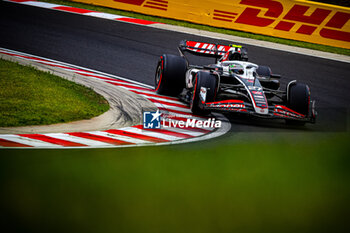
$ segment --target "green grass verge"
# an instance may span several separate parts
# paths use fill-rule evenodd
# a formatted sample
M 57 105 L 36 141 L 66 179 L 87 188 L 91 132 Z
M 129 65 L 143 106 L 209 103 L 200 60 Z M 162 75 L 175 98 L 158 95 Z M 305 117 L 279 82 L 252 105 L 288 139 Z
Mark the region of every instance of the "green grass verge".
M 172 146 L 115 149 L 73 150 L 0 150 L 0 185 L 3 222 L 9 224 L 14 232 L 94 232 L 163 233 L 196 232 L 201 233 L 224 232 L 266 232 L 270 233 L 309 232 L 348 232 L 344 229 L 348 223 L 348 207 L 350 194 L 349 183 L 350 177 L 349 134 L 300 133 L 285 134 L 246 133 L 244 137 L 250 140 L 242 140 L 242 136 L 233 134 L 225 138 L 192 144 Z
M 306 48 L 328 52 L 346 55 L 350 56 L 350 49 L 339 48 L 335 47 L 305 42 L 274 37 L 251 33 L 240 31 L 214 27 L 182 21 L 159 17 L 147 15 L 131 12 L 109 8 L 92 5 L 64 0 L 40 0 L 42 1 L 81 8 L 97 11 L 126 16 L 158 22 L 186 27 L 198 29 L 208 31 L 220 33 L 248 38 L 266 41 L 277 43 Z
M 88 88 L 74 83 L 48 73 L 40 71 L 32 67 L 24 66 L 11 62 L 0 59 L 0 127 L 36 125 L 59 123 L 91 118 L 101 114 L 109 109 L 108 103 L 104 98 Z

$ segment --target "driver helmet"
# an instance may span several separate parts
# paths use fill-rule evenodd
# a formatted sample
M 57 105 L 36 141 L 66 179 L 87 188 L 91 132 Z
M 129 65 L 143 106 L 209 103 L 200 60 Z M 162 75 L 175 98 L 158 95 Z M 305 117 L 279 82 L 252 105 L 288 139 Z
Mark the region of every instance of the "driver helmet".
M 229 68 L 230 73 L 234 73 L 236 74 L 243 75 L 244 73 L 244 69 L 242 65 L 236 64 L 231 64 L 230 63 Z

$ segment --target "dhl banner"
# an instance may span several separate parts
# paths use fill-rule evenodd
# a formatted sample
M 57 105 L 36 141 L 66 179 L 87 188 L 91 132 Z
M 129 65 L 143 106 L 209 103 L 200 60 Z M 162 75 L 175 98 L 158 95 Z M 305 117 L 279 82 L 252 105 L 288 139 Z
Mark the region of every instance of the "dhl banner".
M 76 1 L 146 14 L 187 21 L 195 23 L 250 32 L 260 34 L 321 44 L 350 49 L 350 8 L 331 5 L 302 0 L 72 0 Z

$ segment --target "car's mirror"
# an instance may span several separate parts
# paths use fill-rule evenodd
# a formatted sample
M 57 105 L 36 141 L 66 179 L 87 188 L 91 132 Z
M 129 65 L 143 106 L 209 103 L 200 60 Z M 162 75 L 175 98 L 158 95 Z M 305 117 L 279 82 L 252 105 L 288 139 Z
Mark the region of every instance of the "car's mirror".
M 280 79 L 281 77 L 281 75 L 277 74 L 271 74 L 270 76 L 271 78 Z

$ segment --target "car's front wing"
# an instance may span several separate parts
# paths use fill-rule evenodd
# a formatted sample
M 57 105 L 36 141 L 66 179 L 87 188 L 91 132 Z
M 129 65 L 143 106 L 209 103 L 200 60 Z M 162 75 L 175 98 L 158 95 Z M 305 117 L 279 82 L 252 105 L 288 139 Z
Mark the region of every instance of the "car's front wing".
M 202 103 L 202 108 L 213 111 L 228 112 L 232 112 L 252 115 L 258 117 L 265 118 L 278 119 L 282 119 L 302 121 L 313 123 L 315 123 L 316 115 L 315 106 L 315 102 L 311 100 L 309 113 L 308 115 L 304 115 L 293 110 L 283 105 L 277 104 L 268 107 L 268 114 L 260 114 L 255 111 L 252 104 L 239 100 L 224 100 L 226 101 L 221 101 L 206 103 Z

